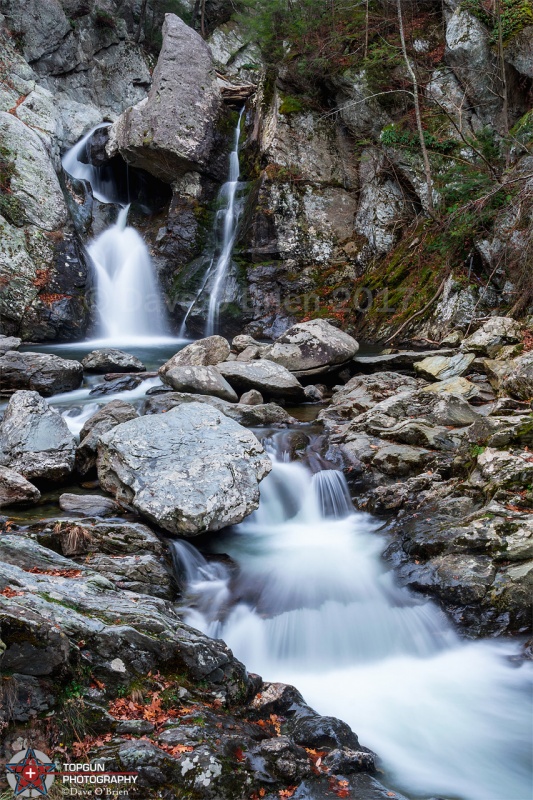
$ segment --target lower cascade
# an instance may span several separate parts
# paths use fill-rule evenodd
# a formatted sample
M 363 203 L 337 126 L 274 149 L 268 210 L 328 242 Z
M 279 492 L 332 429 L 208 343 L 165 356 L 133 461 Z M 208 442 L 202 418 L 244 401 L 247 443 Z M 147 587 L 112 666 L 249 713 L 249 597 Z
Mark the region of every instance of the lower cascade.
M 176 564 L 186 591 L 185 621 L 213 637 L 224 639 L 248 668 L 261 674 L 265 680 L 294 684 L 320 713 L 334 715 L 346 720 L 359 734 L 362 742 L 376 750 L 392 780 L 406 791 L 464 800 L 526 800 L 529 790 L 530 763 L 529 738 L 531 722 L 528 705 L 532 683 L 531 665 L 512 662 L 519 650 L 517 643 L 501 641 L 463 642 L 436 605 L 399 588 L 379 557 L 384 544 L 371 517 L 352 509 L 343 473 L 327 470 L 312 474 L 301 464 L 274 461 L 272 473 L 262 482 L 260 507 L 254 515 L 211 544 L 212 552 L 228 554 L 238 565 L 239 573 L 216 560 L 207 560 L 188 542 L 173 543 Z

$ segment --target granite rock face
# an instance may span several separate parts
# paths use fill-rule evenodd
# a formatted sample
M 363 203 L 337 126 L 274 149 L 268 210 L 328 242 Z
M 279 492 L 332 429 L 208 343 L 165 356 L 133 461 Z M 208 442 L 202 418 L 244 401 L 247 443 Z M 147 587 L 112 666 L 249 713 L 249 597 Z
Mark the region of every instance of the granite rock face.
M 254 435 L 209 405 L 198 403 L 190 403 L 176 408 L 165 414 L 147 416 L 119 425 L 101 438 L 98 448 L 98 473 L 101 485 L 118 499 L 132 505 L 144 516 L 170 532 L 192 537 L 205 530 L 215 531 L 240 521 L 259 506 L 259 483 L 271 470 L 271 463 Z

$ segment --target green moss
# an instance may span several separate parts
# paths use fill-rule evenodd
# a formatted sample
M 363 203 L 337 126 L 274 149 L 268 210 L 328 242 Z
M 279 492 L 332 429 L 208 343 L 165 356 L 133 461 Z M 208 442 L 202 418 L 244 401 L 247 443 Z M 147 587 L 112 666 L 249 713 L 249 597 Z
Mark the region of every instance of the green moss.
M 288 115 L 294 113 L 300 113 L 304 110 L 304 106 L 300 99 L 296 97 L 288 95 L 280 95 L 280 100 L 279 113 L 284 115 Z
M 533 6 L 530 0 L 501 0 L 501 17 L 500 21 L 482 0 L 463 0 L 460 7 L 469 12 L 483 23 L 490 30 L 492 42 L 497 42 L 499 37 L 499 28 L 501 24 L 503 42 L 507 44 L 527 26 L 533 25 Z

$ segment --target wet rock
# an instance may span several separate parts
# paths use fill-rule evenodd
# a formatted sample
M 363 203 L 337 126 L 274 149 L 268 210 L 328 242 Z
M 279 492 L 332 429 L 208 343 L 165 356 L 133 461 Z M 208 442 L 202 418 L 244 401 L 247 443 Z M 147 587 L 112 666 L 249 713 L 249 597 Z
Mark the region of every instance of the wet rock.
M 521 341 L 521 330 L 520 326 L 516 321 L 509 317 L 491 317 L 473 334 L 464 339 L 461 348 L 466 352 L 471 352 L 491 358 L 495 355 L 502 346 L 510 344 L 515 344 Z
M 83 367 L 86 371 L 99 373 L 142 372 L 146 371 L 146 367 L 139 359 L 132 355 L 117 349 L 107 348 L 106 349 L 96 350 L 88 354 L 81 362 Z
M 531 401 L 533 398 L 533 353 L 526 353 L 525 354 L 513 360 L 510 364 L 510 369 L 503 379 L 502 384 L 502 389 L 514 398 L 524 401 Z
M 159 178 L 169 183 L 192 169 L 204 170 L 208 167 L 214 135 L 214 126 L 220 103 L 220 97 L 210 50 L 201 37 L 174 14 L 166 14 L 163 29 L 163 44 L 152 79 L 152 85 L 147 98 L 125 112 L 112 127 L 107 151 L 109 156 L 118 150 L 129 163 L 142 168 Z
M 211 405 L 236 422 L 247 427 L 252 427 L 272 425 L 278 427 L 297 424 L 297 420 L 290 416 L 285 410 L 275 403 L 270 403 L 258 405 L 251 405 L 240 403 L 233 403 L 211 396 L 171 392 L 148 399 L 143 408 L 143 414 L 165 413 L 169 410 L 185 403 L 199 402 Z
M 295 376 L 283 366 L 266 359 L 260 359 L 250 362 L 226 362 L 219 364 L 217 368 L 237 392 L 255 389 L 266 397 L 294 399 L 304 399 L 303 388 Z
M 321 717 L 317 715 L 298 719 L 291 729 L 291 736 L 296 743 L 314 749 L 346 747 L 356 751 L 360 749 L 357 736 L 345 722 L 333 717 Z
M 30 533 L 35 534 L 40 543 L 68 557 L 77 557 L 95 553 L 106 554 L 112 556 L 120 556 L 151 553 L 160 558 L 165 554 L 160 540 L 147 526 L 140 523 L 109 521 L 103 521 L 99 519 L 85 518 L 70 520 L 66 519 L 52 520 L 47 523 L 38 523 L 30 528 Z
M 83 374 L 83 367 L 78 361 L 64 359 L 54 355 L 39 353 L 9 351 L 0 358 L 0 384 L 4 390 L 30 389 L 46 397 L 76 389 L 81 385 Z
M 338 748 L 329 752 L 325 757 L 323 761 L 324 765 L 334 774 L 339 774 L 347 775 L 362 772 L 375 772 L 375 755 L 368 751 L 358 750 L 354 750 L 347 748 Z
M 97 446 L 100 436 L 106 433 L 118 424 L 134 419 L 139 415 L 132 405 L 121 400 L 114 400 L 102 407 L 84 423 L 80 433 L 80 444 L 76 451 L 76 469 L 81 475 L 85 475 L 96 466 L 96 456 Z
M 9 468 L 0 466 L 0 508 L 5 506 L 33 504 L 37 503 L 41 496 L 39 490 L 34 486 L 19 473 Z
M 408 571 L 408 576 L 404 573 L 407 585 L 418 590 L 432 594 L 455 605 L 462 606 L 481 602 L 489 590 L 495 578 L 496 570 L 490 557 L 482 555 L 443 555 L 429 560 L 423 565 L 412 566 Z
M 323 320 L 312 320 L 307 322 L 299 323 L 290 328 L 271 345 L 267 347 L 264 354 L 266 358 L 280 364 L 298 375 L 303 374 L 319 374 L 327 371 L 332 367 L 349 361 L 359 349 L 358 343 L 352 337 Z
M 62 511 L 88 517 L 92 516 L 96 517 L 117 516 L 121 514 L 122 510 L 120 506 L 110 498 L 98 495 L 88 495 L 65 493 L 59 497 L 59 506 Z
M 220 336 L 217 335 L 201 339 L 186 346 L 159 368 L 159 373 L 163 380 L 167 372 L 177 367 L 192 366 L 214 366 L 225 361 L 230 352 L 230 346 L 226 339 Z
M 192 403 L 179 406 L 166 414 L 147 416 L 124 423 L 103 436 L 98 446 L 98 473 L 101 485 L 118 499 L 132 505 L 144 516 L 169 531 L 193 536 L 205 530 L 215 530 L 239 522 L 259 505 L 259 483 L 271 469 L 271 463 L 255 436 L 207 404 Z
M 256 390 L 249 390 L 241 395 L 239 399 L 240 404 L 255 406 L 264 404 L 264 400 L 260 392 Z
M 313 385 L 309 385 L 304 388 L 304 393 L 307 400 L 311 402 L 315 402 L 319 403 L 324 401 L 324 395 L 317 386 Z
M 128 391 L 137 388 L 151 374 L 147 373 L 140 373 L 136 375 L 129 374 L 122 378 L 107 380 L 107 379 L 90 390 L 90 396 L 102 396 L 110 394 L 115 394 L 119 392 Z
M 44 479 L 52 481 L 61 481 L 73 471 L 75 455 L 75 441 L 63 418 L 46 403 L 36 392 L 18 391 L 11 397 L 0 427 L 0 461 L 29 479 Z
M 426 358 L 421 361 L 414 364 L 414 368 L 417 373 L 428 380 L 438 380 L 440 381 L 462 376 L 466 373 L 474 360 L 476 356 L 472 353 L 460 353 L 451 357 L 446 357 L 437 355 Z
M 304 748 L 298 746 L 286 736 L 281 735 L 273 739 L 262 740 L 252 752 L 252 760 L 259 759 L 259 763 L 263 762 L 262 766 L 257 765 L 259 774 L 270 774 L 279 780 L 292 783 L 298 783 L 305 777 L 309 777 L 312 773 L 311 765 L 307 754 Z
M 176 366 L 166 371 L 162 376 L 162 380 L 178 392 L 212 395 L 231 402 L 237 402 L 239 397 L 215 366 Z
M 170 600 L 176 597 L 177 589 L 175 581 L 171 572 L 164 562 L 153 554 L 138 554 L 119 557 L 95 553 L 90 560 L 91 569 L 106 577 L 119 589 Z

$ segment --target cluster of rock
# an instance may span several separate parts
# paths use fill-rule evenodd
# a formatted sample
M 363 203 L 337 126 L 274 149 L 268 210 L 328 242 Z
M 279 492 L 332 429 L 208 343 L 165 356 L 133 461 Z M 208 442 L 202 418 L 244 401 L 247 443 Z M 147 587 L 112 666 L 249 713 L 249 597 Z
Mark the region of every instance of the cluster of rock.
M 533 540 L 530 520 L 533 507 L 529 449 L 533 441 L 531 353 L 521 351 L 522 332 L 513 319 L 491 317 L 456 350 L 443 350 L 430 355 L 414 351 L 355 358 L 360 368 L 367 370 L 335 389 L 331 404 L 318 415 L 330 433 L 328 457 L 347 470 L 348 479 L 359 488 L 357 501 L 361 507 L 378 514 L 395 514 L 390 530 L 394 537 L 388 554 L 399 569 L 400 578 L 411 587 L 438 598 L 469 635 L 530 631 L 530 600 L 533 581 Z

